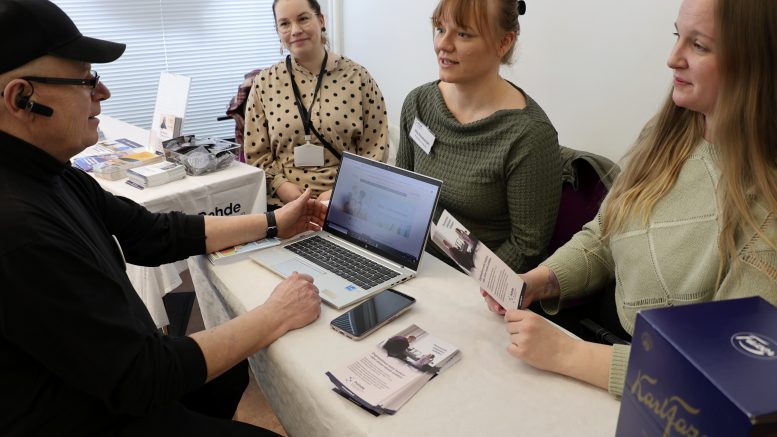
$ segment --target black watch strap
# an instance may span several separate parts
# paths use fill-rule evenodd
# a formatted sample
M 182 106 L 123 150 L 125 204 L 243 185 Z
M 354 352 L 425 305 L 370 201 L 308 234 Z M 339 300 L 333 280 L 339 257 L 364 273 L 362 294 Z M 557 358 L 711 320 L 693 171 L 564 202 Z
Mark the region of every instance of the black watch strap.
M 266 238 L 274 238 L 278 236 L 278 231 L 277 224 L 274 211 L 269 211 L 265 214 L 267 219 L 267 225 Z

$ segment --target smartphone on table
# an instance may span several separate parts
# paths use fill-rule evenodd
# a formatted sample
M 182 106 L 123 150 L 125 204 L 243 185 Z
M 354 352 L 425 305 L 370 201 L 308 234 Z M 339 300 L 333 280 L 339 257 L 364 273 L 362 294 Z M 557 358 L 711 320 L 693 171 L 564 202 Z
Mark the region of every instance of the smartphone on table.
M 387 289 L 339 316 L 329 324 L 334 330 L 354 340 L 360 340 L 397 317 L 409 309 L 416 302 L 414 298 L 392 289 Z

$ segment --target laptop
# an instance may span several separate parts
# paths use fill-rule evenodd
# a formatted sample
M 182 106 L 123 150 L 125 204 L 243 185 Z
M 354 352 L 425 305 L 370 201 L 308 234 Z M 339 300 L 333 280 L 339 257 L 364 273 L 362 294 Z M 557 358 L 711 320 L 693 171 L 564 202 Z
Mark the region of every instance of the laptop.
M 339 309 L 360 301 L 415 276 L 426 243 L 431 221 L 438 200 L 442 181 L 349 153 L 343 153 L 325 221 L 322 230 L 284 244 L 262 250 L 251 256 L 253 260 L 285 279 L 294 272 L 311 274 L 324 302 Z

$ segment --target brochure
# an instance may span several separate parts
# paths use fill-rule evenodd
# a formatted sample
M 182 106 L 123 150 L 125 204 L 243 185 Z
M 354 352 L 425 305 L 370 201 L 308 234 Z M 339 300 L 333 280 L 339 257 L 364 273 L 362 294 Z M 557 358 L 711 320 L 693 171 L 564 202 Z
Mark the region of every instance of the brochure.
M 186 175 L 183 166 L 172 162 L 163 161 L 158 163 L 127 170 L 128 179 L 144 187 L 153 187 L 184 178 Z
M 89 172 L 93 170 L 94 165 L 129 154 L 136 153 L 144 150 L 144 147 L 140 144 L 124 138 L 113 140 L 103 140 L 94 145 L 87 148 L 76 156 L 72 158 L 72 164 L 77 167 L 85 171 Z
M 109 180 L 115 180 L 127 177 L 127 170 L 138 167 L 153 164 L 164 161 L 164 157 L 161 153 L 157 152 L 142 151 L 137 153 L 125 154 L 119 157 L 103 162 L 94 165 L 92 171 L 97 176 Z
M 461 355 L 455 346 L 431 335 L 417 325 L 412 325 L 393 336 L 381 342 L 355 361 L 325 374 L 335 386 L 334 391 L 374 415 L 386 414 L 393 415 L 401 407 L 430 380 L 457 362 Z
M 267 238 L 251 242 L 238 245 L 218 251 L 212 253 L 208 255 L 208 259 L 212 264 L 217 265 L 225 263 L 231 260 L 242 259 L 247 254 L 262 249 L 274 246 L 280 244 L 280 240 L 277 238 Z
M 516 309 L 521 307 L 526 286 L 523 280 L 504 262 L 474 236 L 448 212 L 444 210 L 437 224 L 433 226 L 431 231 L 432 241 L 462 269 L 475 279 L 488 294 L 505 309 Z

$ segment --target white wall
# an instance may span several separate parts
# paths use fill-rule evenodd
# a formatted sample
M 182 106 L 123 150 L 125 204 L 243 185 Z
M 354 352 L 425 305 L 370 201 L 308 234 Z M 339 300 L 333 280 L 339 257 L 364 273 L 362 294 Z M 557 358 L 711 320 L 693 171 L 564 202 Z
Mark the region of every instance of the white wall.
M 522 29 L 515 64 L 503 71 L 504 76 L 521 87 L 543 107 L 556 127 L 562 144 L 619 159 L 631 144 L 642 126 L 656 111 L 668 92 L 671 80 L 671 71 L 666 66 L 666 59 L 674 40 L 674 23 L 681 0 L 527 0 L 527 14 L 520 18 Z M 387 101 L 390 123 L 397 125 L 403 99 L 410 90 L 438 77 L 429 18 L 438 0 L 331 0 L 338 9 L 341 20 L 342 53 L 365 66 L 376 79 Z

